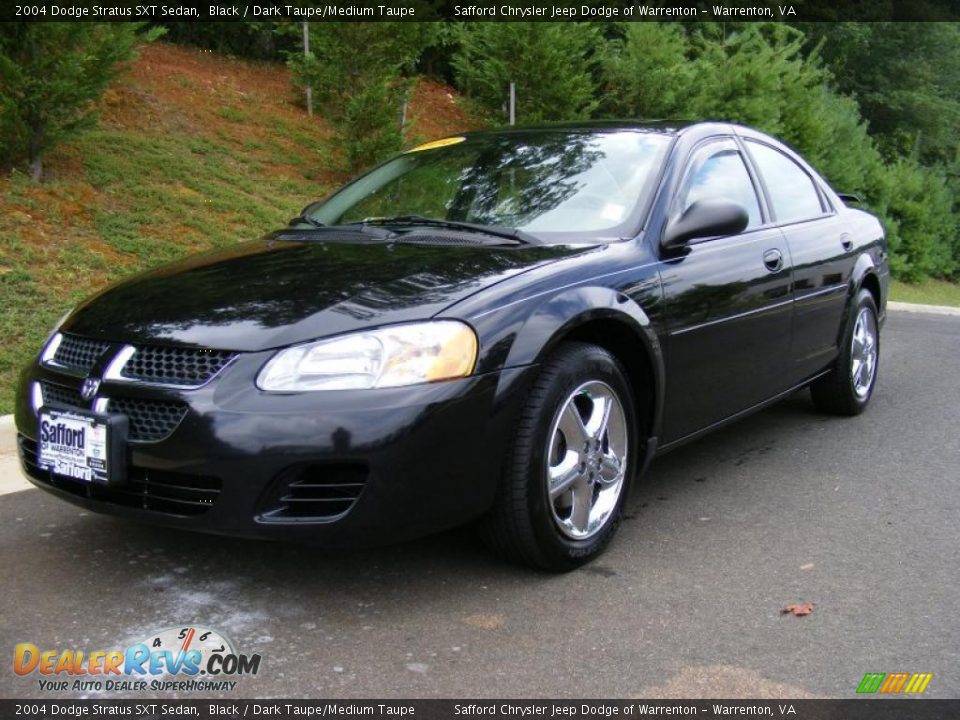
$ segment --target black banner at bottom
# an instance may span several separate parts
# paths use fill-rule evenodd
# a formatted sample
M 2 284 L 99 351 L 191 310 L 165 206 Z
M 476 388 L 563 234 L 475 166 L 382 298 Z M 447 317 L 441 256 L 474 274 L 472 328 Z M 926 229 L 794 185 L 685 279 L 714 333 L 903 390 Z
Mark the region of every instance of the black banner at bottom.
M 598 720 L 653 717 L 731 718 L 735 717 L 788 718 L 804 720 L 954 720 L 960 717 L 960 700 L 863 698 L 847 700 L 539 700 L 367 700 L 336 701 L 316 700 L 137 700 L 0 700 L 0 718 L 40 718 L 47 720 L 82 718 L 131 718 L 137 720 L 188 718 L 231 720 L 239 718 L 261 719 L 372 718 L 383 720 L 414 718 L 421 720 L 455 720 L 459 718 L 488 718 L 496 720 Z

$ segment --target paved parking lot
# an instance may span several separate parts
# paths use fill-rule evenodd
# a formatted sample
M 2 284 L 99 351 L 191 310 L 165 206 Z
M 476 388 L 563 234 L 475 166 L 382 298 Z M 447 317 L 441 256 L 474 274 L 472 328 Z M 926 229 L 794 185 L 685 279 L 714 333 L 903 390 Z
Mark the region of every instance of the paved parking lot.
M 658 460 L 646 481 L 630 500 L 628 516 L 614 545 L 597 563 L 566 576 L 548 576 L 501 564 L 487 555 L 467 530 L 396 547 L 329 556 L 304 547 L 181 534 L 90 514 L 33 489 L 0 496 L 0 569 L 4 602 L 0 624 L 0 697 L 41 696 L 35 678 L 16 678 L 9 663 L 15 643 L 29 641 L 43 648 L 111 649 L 166 627 L 197 622 L 230 635 L 240 651 L 263 654 L 261 674 L 241 681 L 236 697 L 419 697 L 423 696 L 608 697 L 851 696 L 865 672 L 933 672 L 928 697 L 960 697 L 960 528 L 960 317 L 892 313 L 884 333 L 879 385 L 870 410 L 855 420 L 815 415 L 806 393 Z M 780 608 L 797 600 L 816 603 L 814 614 L 801 618 L 780 615 Z

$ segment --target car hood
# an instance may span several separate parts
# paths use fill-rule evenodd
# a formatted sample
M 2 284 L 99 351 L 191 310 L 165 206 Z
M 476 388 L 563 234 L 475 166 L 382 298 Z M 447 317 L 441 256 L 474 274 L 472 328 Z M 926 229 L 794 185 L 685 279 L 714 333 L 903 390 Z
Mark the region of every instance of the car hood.
M 584 246 L 517 246 L 435 245 L 384 242 L 380 240 L 342 242 L 315 239 L 315 234 L 274 233 L 259 241 L 234 246 L 229 249 L 195 257 L 133 277 L 107 289 L 82 304 L 63 325 L 63 331 L 117 342 L 175 344 L 241 351 L 263 350 L 378 325 L 425 319 L 485 287 L 538 266 L 589 249 Z

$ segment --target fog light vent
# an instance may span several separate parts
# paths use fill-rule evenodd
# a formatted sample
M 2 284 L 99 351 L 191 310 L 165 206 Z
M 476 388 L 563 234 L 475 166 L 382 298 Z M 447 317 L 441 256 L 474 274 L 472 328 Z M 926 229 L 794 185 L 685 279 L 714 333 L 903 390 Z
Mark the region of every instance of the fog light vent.
M 361 494 L 368 480 L 369 471 L 365 463 L 317 463 L 289 468 L 282 473 L 263 505 L 264 509 L 259 518 L 263 522 L 327 521 L 339 518 L 348 512 Z

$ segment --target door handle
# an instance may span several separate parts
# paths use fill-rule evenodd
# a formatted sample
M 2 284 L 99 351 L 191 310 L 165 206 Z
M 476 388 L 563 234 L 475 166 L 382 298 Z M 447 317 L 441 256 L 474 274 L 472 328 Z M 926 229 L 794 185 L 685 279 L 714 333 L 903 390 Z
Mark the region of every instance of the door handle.
M 781 251 L 778 249 L 771 249 L 764 252 L 763 257 L 763 261 L 766 268 L 771 272 L 776 272 L 783 268 L 783 257 Z
M 854 244 L 850 236 L 845 233 L 840 237 L 842 247 L 845 251 L 849 251 L 853 249 Z

